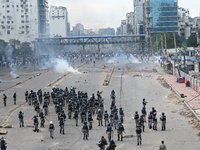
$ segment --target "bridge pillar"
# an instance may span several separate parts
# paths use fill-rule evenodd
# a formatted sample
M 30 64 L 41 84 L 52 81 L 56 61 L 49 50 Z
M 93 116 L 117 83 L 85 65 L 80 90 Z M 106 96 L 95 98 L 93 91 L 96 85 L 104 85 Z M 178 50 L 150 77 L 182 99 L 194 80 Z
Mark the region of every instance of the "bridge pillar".
M 98 50 L 97 48 L 99 54 L 100 52 L 100 44 L 96 45 L 98 46 Z
M 82 47 L 83 45 L 83 51 L 85 51 L 85 45 L 83 43 Z

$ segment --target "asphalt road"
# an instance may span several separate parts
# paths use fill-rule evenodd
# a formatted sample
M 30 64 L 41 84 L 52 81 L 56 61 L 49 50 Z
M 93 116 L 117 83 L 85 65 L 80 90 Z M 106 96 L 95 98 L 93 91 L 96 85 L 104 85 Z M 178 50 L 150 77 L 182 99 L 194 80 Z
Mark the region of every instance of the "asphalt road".
M 48 127 L 49 123 L 45 121 L 45 128 L 40 128 L 41 132 L 37 133 L 33 132 L 31 127 L 19 128 L 18 113 L 20 110 L 24 112 L 24 117 L 25 125 L 33 125 L 32 116 L 36 114 L 33 107 L 24 102 L 24 94 L 26 90 L 36 90 L 41 89 L 45 91 L 50 91 L 53 86 L 65 88 L 67 85 L 68 89 L 72 86 L 76 87 L 77 91 L 87 91 L 89 96 L 98 91 L 103 91 L 102 96 L 104 99 L 104 108 L 110 113 L 110 92 L 114 89 L 116 93 L 116 101 L 118 109 L 120 106 L 124 109 L 125 115 L 125 120 L 124 125 L 126 134 L 123 134 L 126 136 L 133 135 L 133 138 L 124 138 L 123 142 L 117 140 L 117 133 L 115 129 L 112 139 L 113 138 L 117 145 L 116 149 L 123 150 L 156 150 L 160 144 L 161 140 L 164 140 L 168 149 L 177 150 L 199 150 L 199 140 L 197 136 L 198 131 L 192 128 L 192 126 L 188 124 L 186 119 L 178 114 L 179 110 L 183 109 L 183 105 L 177 105 L 166 100 L 166 98 L 171 92 L 170 90 L 164 87 L 156 80 L 160 75 L 159 73 L 151 71 L 158 66 L 151 62 L 137 63 L 131 63 L 124 58 L 122 59 L 118 59 L 118 63 L 107 63 L 103 61 L 96 61 L 96 65 L 90 64 L 85 64 L 79 68 L 79 73 L 59 74 L 50 69 L 49 71 L 43 70 L 40 76 L 37 76 L 38 72 L 34 72 L 36 76 L 6 91 L 5 92 L 8 97 L 8 106 L 5 108 L 1 102 L 0 107 L 0 112 L 1 114 L 0 121 L 13 125 L 13 128 L 7 129 L 8 134 L 4 135 L 8 144 L 8 149 L 15 150 L 21 149 L 24 150 L 55 150 L 59 149 L 68 150 L 95 150 L 99 149 L 96 144 L 100 140 L 101 136 L 105 136 L 107 140 L 106 126 L 98 126 L 97 123 L 96 116 L 93 117 L 94 121 L 92 130 L 90 131 L 89 140 L 84 141 L 81 131 L 82 125 L 79 117 L 79 124 L 76 128 L 74 119 L 67 119 L 65 123 L 65 135 L 60 135 L 57 117 L 54 111 L 54 105 L 50 103 L 50 115 L 47 116 L 48 120 L 52 120 L 55 126 L 54 139 L 49 138 Z M 137 146 L 136 144 L 135 123 L 132 117 L 137 110 L 141 115 L 142 103 L 142 99 L 146 97 L 147 105 L 147 112 L 149 112 L 153 106 L 157 110 L 158 118 L 164 111 L 167 117 L 167 124 L 166 131 L 161 131 L 161 126 L 158 122 L 158 131 L 154 131 L 148 128 L 145 122 L 145 131 L 142 135 L 142 146 Z M 114 70 L 109 86 L 102 86 L 103 81 L 107 74 L 107 72 L 110 68 L 114 68 Z M 12 96 L 14 92 L 17 92 L 17 105 L 14 107 Z M 101 69 L 102 65 L 107 65 L 107 69 Z M 5 85 L 0 85 L 3 88 L 9 86 L 3 81 Z M 122 91 L 120 95 L 120 88 L 122 84 Z M 149 72 L 141 71 L 142 69 L 150 71 Z M 86 71 L 88 73 L 82 73 L 82 71 Z M 61 80 L 56 80 L 61 77 Z M 1 93 L 0 98 L 3 97 Z M 65 108 L 66 112 L 67 115 L 67 109 Z

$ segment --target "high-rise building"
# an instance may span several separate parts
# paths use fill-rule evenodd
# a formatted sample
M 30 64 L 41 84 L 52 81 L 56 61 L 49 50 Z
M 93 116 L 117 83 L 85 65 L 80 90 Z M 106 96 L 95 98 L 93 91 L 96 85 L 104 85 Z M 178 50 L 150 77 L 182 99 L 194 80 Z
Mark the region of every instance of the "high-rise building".
M 130 24 L 133 28 L 134 24 L 134 12 L 129 12 L 131 13 L 127 13 L 126 16 L 126 24 Z
M 144 22 L 145 34 L 148 36 L 146 37 L 152 36 L 159 33 L 164 32 L 172 33 L 174 32 L 178 34 L 178 0 L 144 0 Z
M 48 1 L 46 0 L 34 0 L 29 1 L 25 0 L 1 0 L 0 3 L 0 39 L 4 39 L 7 43 L 10 39 L 15 39 L 20 41 L 23 42 L 25 41 L 30 42 L 35 40 L 35 38 L 40 37 L 44 37 L 49 35 L 48 27 L 49 23 L 48 16 Z
M 73 26 L 73 31 L 72 29 L 73 36 L 80 36 L 81 34 L 82 32 L 83 34 L 84 26 L 82 24 L 78 23 L 75 25 L 77 26 Z
M 109 28 L 103 28 L 99 29 L 98 34 L 101 35 L 115 35 L 115 29 L 113 28 L 107 27 Z
M 139 31 L 140 25 L 138 25 L 143 23 L 143 1 L 145 0 L 134 0 L 134 33 L 136 34 L 140 34 Z
M 58 6 L 59 7 L 55 6 L 51 6 L 50 9 L 50 35 L 51 37 L 58 36 L 66 37 L 68 34 L 68 14 L 67 9 L 66 7 Z

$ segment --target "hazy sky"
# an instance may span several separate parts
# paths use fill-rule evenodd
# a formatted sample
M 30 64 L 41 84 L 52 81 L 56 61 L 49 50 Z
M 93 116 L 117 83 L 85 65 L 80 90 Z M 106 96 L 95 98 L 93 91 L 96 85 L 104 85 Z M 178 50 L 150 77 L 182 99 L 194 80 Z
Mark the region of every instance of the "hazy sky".
M 71 23 L 71 27 L 75 25 L 77 23 L 81 23 L 83 24 L 85 29 L 93 29 L 93 31 L 98 31 L 99 28 L 102 28 L 111 27 L 116 29 L 120 25 L 120 21 L 126 19 L 126 13 L 133 11 L 133 0 L 48 0 L 50 5 L 60 6 L 64 6 L 67 7 L 68 12 L 69 16 L 69 22 Z M 199 16 L 200 10 L 200 0 L 179 0 L 179 7 L 182 7 L 190 10 L 190 16 L 192 17 Z

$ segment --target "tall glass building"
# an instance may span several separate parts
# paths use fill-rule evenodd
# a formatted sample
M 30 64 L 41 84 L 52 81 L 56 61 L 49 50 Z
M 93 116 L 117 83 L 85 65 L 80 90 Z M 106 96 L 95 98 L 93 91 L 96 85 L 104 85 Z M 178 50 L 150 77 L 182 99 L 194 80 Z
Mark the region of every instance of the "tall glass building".
M 178 33 L 178 0 L 145 0 L 144 5 L 144 25 L 145 31 L 148 36 L 152 36 L 156 34 L 158 34 L 162 32 L 173 32 Z

